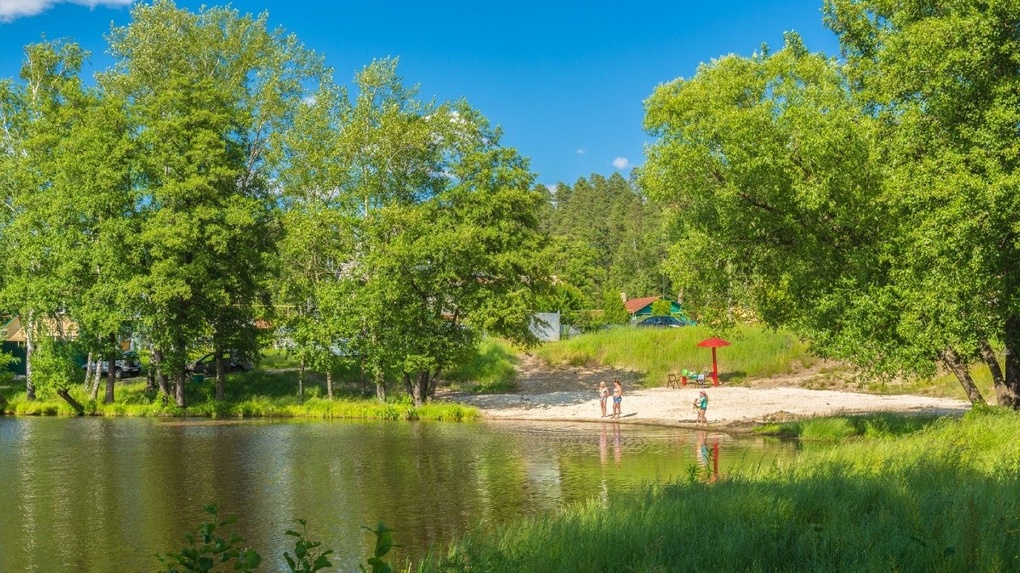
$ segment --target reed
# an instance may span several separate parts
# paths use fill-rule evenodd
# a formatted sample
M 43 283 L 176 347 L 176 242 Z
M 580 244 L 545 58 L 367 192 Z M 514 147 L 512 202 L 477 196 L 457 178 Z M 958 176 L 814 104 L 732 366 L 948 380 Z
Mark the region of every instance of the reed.
M 858 437 L 825 447 L 809 449 L 783 466 L 765 467 L 706 483 L 693 476 L 687 481 L 663 486 L 650 485 L 641 492 L 611 496 L 605 505 L 593 502 L 570 508 L 560 514 L 478 531 L 417 563 L 417 571 L 862 571 L 1005 571 L 1020 569 L 1020 554 L 1014 539 L 1020 519 L 1020 416 L 1013 412 L 978 411 L 961 419 L 940 419 L 921 425 L 906 423 L 900 429 L 916 428 L 908 434 Z

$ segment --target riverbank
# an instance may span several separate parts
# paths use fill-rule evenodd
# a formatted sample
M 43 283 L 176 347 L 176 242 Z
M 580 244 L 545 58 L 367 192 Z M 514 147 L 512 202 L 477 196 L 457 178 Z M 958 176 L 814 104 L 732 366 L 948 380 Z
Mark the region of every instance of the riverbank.
M 786 387 L 759 388 L 737 387 L 709 387 L 704 389 L 710 399 L 707 414 L 709 428 L 735 430 L 764 424 L 813 417 L 881 412 L 960 415 L 970 409 L 970 403 L 959 400 L 908 395 L 876 395 L 850 392 Z M 556 391 L 544 393 L 491 394 L 487 395 L 449 394 L 444 399 L 480 409 L 483 418 L 504 420 L 613 422 L 684 427 L 698 427 L 692 404 L 701 389 L 688 385 L 680 389 L 658 388 L 625 391 L 622 403 L 622 416 L 618 419 L 602 418 L 597 396 L 594 391 Z
M 483 418 L 505 420 L 593 422 L 616 421 L 623 423 L 687 427 L 699 427 L 692 404 L 701 389 L 709 396 L 708 428 L 735 431 L 768 423 L 815 417 L 883 412 L 916 414 L 959 415 L 970 410 L 971 403 L 959 399 L 901 394 L 871 394 L 846 390 L 819 390 L 802 387 L 811 377 L 807 374 L 771 378 L 745 386 L 726 386 L 701 388 L 691 385 L 675 388 L 639 388 L 639 373 L 615 368 L 553 368 L 532 357 L 525 357 L 518 366 L 517 391 L 512 393 L 480 394 L 449 392 L 440 395 L 441 400 L 479 408 Z M 618 419 L 602 418 L 596 391 L 598 382 L 619 379 L 623 385 L 622 417 Z M 606 407 L 611 413 L 611 401 Z

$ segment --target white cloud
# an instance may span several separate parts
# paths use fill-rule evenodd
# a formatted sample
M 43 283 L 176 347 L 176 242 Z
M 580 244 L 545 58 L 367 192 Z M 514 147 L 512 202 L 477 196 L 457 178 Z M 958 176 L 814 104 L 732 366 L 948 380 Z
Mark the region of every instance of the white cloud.
M 628 159 L 624 157 L 617 157 L 613 160 L 612 164 L 615 168 L 619 170 L 623 170 L 629 167 L 630 163 Z
M 69 3 L 87 7 L 93 9 L 99 6 L 115 7 L 131 5 L 136 0 L 0 0 L 0 22 L 9 22 L 21 17 L 33 16 L 41 13 L 57 4 L 64 3 Z
M 579 155 L 582 155 L 586 153 L 586 150 L 583 148 L 578 148 L 575 153 Z

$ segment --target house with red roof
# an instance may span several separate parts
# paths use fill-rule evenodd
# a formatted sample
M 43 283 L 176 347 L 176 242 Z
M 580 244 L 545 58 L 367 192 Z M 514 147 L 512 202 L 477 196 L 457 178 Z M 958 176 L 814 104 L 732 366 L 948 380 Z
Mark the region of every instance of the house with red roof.
M 661 295 L 624 300 L 625 306 L 632 319 L 637 319 L 646 317 L 652 315 L 652 304 L 657 301 L 665 298 Z M 682 307 L 676 300 L 670 300 L 670 314 L 682 314 Z

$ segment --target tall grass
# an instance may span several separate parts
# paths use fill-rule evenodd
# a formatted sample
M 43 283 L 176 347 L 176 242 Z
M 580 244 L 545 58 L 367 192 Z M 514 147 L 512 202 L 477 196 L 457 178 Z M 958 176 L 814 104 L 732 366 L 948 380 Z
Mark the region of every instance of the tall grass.
M 665 486 L 650 486 L 640 493 L 611 495 L 607 504 L 593 502 L 566 510 L 564 514 L 477 532 L 420 562 L 419 571 L 875 571 L 1020 571 L 1020 550 L 1014 541 L 1020 522 L 1020 418 L 1013 412 L 977 411 L 961 419 L 941 419 L 900 437 L 859 438 L 830 447 L 812 448 L 784 466 L 766 467 L 706 483 L 696 479 Z
M 329 419 L 417 420 L 470 421 L 479 417 L 476 409 L 458 404 L 430 404 L 415 408 L 407 397 L 396 396 L 382 404 L 374 398 L 364 398 L 352 385 L 338 382 L 334 401 L 326 399 L 321 376 L 307 376 L 304 401 L 297 396 L 296 374 L 292 372 L 256 372 L 229 374 L 225 386 L 225 400 L 214 400 L 213 380 L 207 379 L 201 383 L 189 383 L 186 392 L 187 408 L 180 408 L 167 396 L 147 390 L 144 381 L 118 381 L 116 389 L 116 403 L 106 404 L 88 398 L 81 385 L 70 389 L 71 395 L 83 405 L 86 415 L 128 417 L 190 416 L 220 418 L 244 417 L 287 418 L 297 417 Z M 5 391 L 8 402 L 7 412 L 17 415 L 48 415 L 75 416 L 69 405 L 50 391 L 39 388 L 38 400 L 26 401 L 24 392 Z
M 490 337 L 483 337 L 468 360 L 449 371 L 446 375 L 447 379 L 457 385 L 474 392 L 511 392 L 516 390 L 515 372 L 515 366 L 518 361 L 516 352 L 510 344 L 502 340 Z
M 706 327 L 693 326 L 673 329 L 623 327 L 597 332 L 542 346 L 536 353 L 539 357 L 553 365 L 610 365 L 642 372 L 646 385 L 656 386 L 664 383 L 669 372 L 712 370 L 712 349 L 696 347 L 697 343 L 717 334 Z M 732 383 L 750 377 L 766 377 L 795 371 L 812 365 L 816 360 L 808 351 L 807 346 L 789 332 L 769 330 L 757 327 L 740 326 L 723 335 L 732 345 L 716 350 L 721 380 Z

